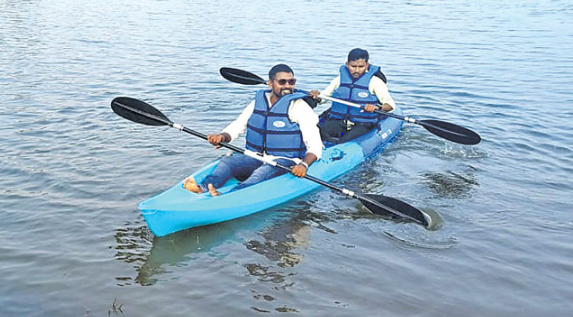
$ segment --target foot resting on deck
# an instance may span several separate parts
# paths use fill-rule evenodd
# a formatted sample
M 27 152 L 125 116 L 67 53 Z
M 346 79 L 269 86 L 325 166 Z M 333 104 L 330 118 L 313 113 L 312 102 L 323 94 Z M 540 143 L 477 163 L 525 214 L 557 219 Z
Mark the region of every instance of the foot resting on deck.
M 190 176 L 184 180 L 183 187 L 188 190 L 192 192 L 200 194 L 200 193 L 204 193 L 203 192 L 202 188 L 198 185 L 192 176 Z
M 212 184 L 208 184 L 208 190 L 211 196 L 216 197 L 214 196 L 219 196 L 220 194 L 215 188 Z
M 203 189 L 198 185 L 192 176 L 190 176 L 184 180 L 183 187 L 188 190 L 192 192 L 200 194 L 203 193 Z M 211 196 L 219 196 L 220 194 L 212 184 L 208 184 L 208 190 Z

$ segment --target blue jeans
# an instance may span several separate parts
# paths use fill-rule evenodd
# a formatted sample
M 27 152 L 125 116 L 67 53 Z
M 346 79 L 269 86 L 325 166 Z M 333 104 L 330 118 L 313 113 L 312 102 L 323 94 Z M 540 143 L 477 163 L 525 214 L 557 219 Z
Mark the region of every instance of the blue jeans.
M 233 177 L 244 180 L 230 191 L 233 191 L 250 186 L 286 173 L 283 169 L 266 164 L 256 159 L 240 154 L 233 154 L 233 155 L 223 157 L 215 168 L 211 175 L 208 175 L 199 185 L 205 192 L 207 189 L 207 185 L 212 184 L 215 188 L 219 188 L 224 185 L 227 181 Z M 295 165 L 294 161 L 287 159 L 276 159 L 275 162 L 287 167 Z

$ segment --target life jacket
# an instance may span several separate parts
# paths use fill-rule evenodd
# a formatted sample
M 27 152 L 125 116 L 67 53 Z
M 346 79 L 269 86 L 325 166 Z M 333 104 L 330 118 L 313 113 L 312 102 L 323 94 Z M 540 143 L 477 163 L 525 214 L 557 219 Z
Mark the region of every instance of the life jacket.
M 333 93 L 332 97 L 358 104 L 363 106 L 367 104 L 379 104 L 378 98 L 369 91 L 369 85 L 372 77 L 381 70 L 379 66 L 370 65 L 368 71 L 364 73 L 361 77 L 355 80 L 350 74 L 345 64 L 340 67 L 340 85 Z M 377 123 L 380 118 L 380 114 L 363 111 L 359 108 L 348 106 L 337 102 L 333 102 L 330 112 L 330 118 L 337 119 L 349 120 L 355 123 Z
M 270 108 L 266 95 L 271 90 L 261 90 L 256 93 L 254 111 L 247 123 L 246 142 L 246 148 L 252 151 L 278 156 L 290 158 L 303 158 L 306 152 L 306 147 L 303 140 L 299 125 L 297 123 L 291 122 L 288 116 L 288 111 L 291 101 L 303 98 L 306 94 L 296 91 L 282 97 Z

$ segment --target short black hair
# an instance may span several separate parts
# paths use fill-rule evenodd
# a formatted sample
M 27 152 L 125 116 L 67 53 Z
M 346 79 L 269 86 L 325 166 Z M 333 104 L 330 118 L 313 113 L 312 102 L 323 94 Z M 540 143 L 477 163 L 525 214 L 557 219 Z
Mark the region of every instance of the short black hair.
M 364 59 L 367 63 L 369 59 L 369 55 L 367 51 L 359 48 L 355 48 L 351 50 L 348 55 L 348 62 L 355 61 L 355 60 Z
M 280 72 L 284 72 L 291 73 L 294 75 L 294 72 L 288 65 L 284 64 L 277 64 L 270 69 L 269 74 L 269 78 L 270 80 L 274 80 L 276 74 Z

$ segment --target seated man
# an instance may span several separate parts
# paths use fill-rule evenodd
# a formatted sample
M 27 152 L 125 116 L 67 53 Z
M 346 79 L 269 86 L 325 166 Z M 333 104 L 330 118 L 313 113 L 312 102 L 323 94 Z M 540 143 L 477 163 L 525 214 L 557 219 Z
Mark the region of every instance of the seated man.
M 386 79 L 379 66 L 369 65 L 369 55 L 367 51 L 357 48 L 349 52 L 346 64 L 341 66 L 339 70 L 340 74 L 321 92 L 314 90 L 309 93 L 317 100 L 319 94 L 351 102 L 364 106 L 364 110 L 339 103 L 333 102 L 325 121 L 320 124 L 320 131 L 323 141 L 334 143 L 343 143 L 363 135 L 375 127 L 377 122 L 381 119 L 382 115 L 372 112 L 376 110 L 391 111 L 395 109 L 395 103 L 390 94 L 386 85 Z
M 235 139 L 246 130 L 246 148 L 252 151 L 261 153 L 265 156 L 284 166 L 292 167 L 291 171 L 295 176 L 304 177 L 309 166 L 315 161 L 321 157 L 323 147 L 318 127 L 318 117 L 309 104 L 302 99 L 307 95 L 295 90 L 296 81 L 293 70 L 285 64 L 278 64 L 269 71 L 269 80 L 268 85 L 270 89 L 258 91 L 253 101 L 246 107 L 238 118 L 227 126 L 221 133 L 208 135 L 208 141 L 217 147 L 221 142 L 230 142 Z M 218 189 L 233 177 L 245 179 L 232 190 L 244 188 L 285 173 L 283 169 L 266 164 L 254 158 L 240 154 L 222 157 L 212 174 L 198 183 L 191 177 L 184 180 L 184 186 L 187 190 L 197 193 L 202 193 L 208 190 L 213 197 L 219 195 Z

